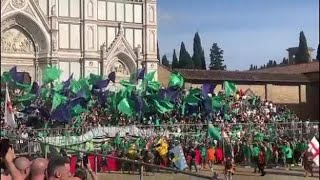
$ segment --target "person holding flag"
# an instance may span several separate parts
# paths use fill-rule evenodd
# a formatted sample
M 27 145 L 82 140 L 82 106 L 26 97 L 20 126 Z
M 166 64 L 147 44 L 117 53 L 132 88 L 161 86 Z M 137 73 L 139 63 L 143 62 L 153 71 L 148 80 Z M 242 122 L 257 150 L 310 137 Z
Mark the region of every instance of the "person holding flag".
M 17 126 L 15 119 L 14 112 L 10 97 L 9 93 L 8 84 L 6 84 L 6 89 L 5 106 L 5 110 L 4 117 L 5 123 L 11 127 L 12 128 L 16 128 Z

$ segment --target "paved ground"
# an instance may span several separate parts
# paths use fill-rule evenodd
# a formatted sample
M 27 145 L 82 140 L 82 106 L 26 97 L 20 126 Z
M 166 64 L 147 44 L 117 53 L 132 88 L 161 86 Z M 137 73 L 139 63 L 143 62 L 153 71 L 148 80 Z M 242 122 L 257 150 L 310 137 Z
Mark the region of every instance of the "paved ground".
M 311 177 L 305 178 L 303 170 L 301 167 L 296 167 L 289 171 L 284 169 L 267 169 L 266 172 L 267 172 L 266 176 L 262 177 L 258 174 L 254 174 L 252 168 L 248 168 L 236 167 L 236 173 L 233 177 L 233 180 L 260 180 L 258 179 L 265 180 L 295 180 L 308 179 L 312 180 L 319 179 L 319 168 L 314 168 L 315 172 L 314 173 L 315 177 Z M 157 173 L 153 175 L 144 176 L 143 180 L 201 180 L 204 178 L 198 178 L 180 174 L 168 173 Z M 107 172 L 103 174 L 99 174 L 99 179 L 112 180 L 139 180 L 139 175 L 131 175 L 127 174 L 115 173 L 108 174 Z M 208 176 L 212 176 L 214 174 L 208 170 L 203 170 L 198 173 Z M 219 173 L 222 178 L 222 166 L 217 166 L 213 169 Z

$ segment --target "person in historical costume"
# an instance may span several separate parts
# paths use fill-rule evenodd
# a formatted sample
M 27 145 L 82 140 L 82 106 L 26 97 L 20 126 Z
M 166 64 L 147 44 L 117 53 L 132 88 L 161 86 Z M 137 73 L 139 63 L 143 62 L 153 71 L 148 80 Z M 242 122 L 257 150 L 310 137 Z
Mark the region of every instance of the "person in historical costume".
M 260 149 L 258 145 L 258 144 L 255 143 L 253 146 L 252 152 L 253 156 L 254 171 L 254 173 L 258 172 L 256 171 L 258 167 L 259 161 L 259 157 Z
M 212 144 L 211 144 L 208 149 L 207 152 L 207 157 L 209 165 L 209 167 L 211 170 L 212 172 L 213 170 L 213 166 L 216 162 L 216 158 L 215 155 L 216 157 L 215 153 L 216 154 L 214 145 Z
M 168 148 L 169 146 L 165 138 L 160 138 L 156 145 L 155 149 L 158 153 L 161 158 L 162 162 L 163 165 L 166 166 L 167 166 L 167 160 Z
M 138 157 L 137 150 L 135 143 L 132 143 L 132 145 L 131 143 L 127 153 L 127 157 L 131 160 L 137 160 L 137 155 Z M 136 168 L 134 163 L 130 163 L 131 167 L 130 165 L 131 169 L 131 172 L 134 173 L 135 169 Z
M 313 166 L 312 168 L 313 162 L 313 155 L 311 151 L 310 150 L 306 150 L 303 155 L 302 157 L 303 159 L 303 161 L 302 161 L 305 173 L 306 178 L 307 177 L 309 172 L 311 175 L 312 177 L 313 175 Z
M 266 161 L 266 157 L 265 148 L 260 148 L 260 151 L 258 157 L 258 168 L 261 173 L 261 176 L 263 176 L 267 173 L 263 170 L 265 169 Z

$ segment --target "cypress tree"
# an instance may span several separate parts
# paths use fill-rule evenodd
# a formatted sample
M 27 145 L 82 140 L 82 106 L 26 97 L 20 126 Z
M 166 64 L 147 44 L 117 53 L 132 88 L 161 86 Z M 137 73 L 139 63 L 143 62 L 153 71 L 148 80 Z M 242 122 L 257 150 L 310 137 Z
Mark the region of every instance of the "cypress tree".
M 159 62 L 160 60 L 160 58 L 159 45 L 157 40 L 157 58 Z
M 298 50 L 295 56 L 295 63 L 297 64 L 301 63 L 305 63 L 309 62 L 310 56 L 308 49 L 307 42 L 306 38 L 303 31 L 300 32 L 299 41 L 299 45 Z
M 190 69 L 194 68 L 194 67 L 192 59 L 190 55 L 187 51 L 183 42 L 181 42 L 180 52 L 179 59 L 179 68 L 186 69 Z
M 249 70 L 254 70 L 254 68 L 253 64 L 251 64 Z
M 193 54 L 192 59 L 194 66 L 195 69 L 201 69 L 202 67 L 201 57 L 202 51 L 203 50 L 201 44 L 201 40 L 198 32 L 196 32 L 193 40 Z
M 320 44 L 318 44 L 317 53 L 316 59 L 320 61 Z
M 166 55 L 163 55 L 162 58 L 161 62 L 162 64 L 163 65 L 167 67 L 170 67 L 170 65 Z
M 285 65 L 289 63 L 288 61 L 289 60 L 284 57 L 281 63 L 279 64 L 284 65 Z
M 216 44 L 218 43 L 213 43 L 212 48 L 210 50 L 210 64 L 209 69 L 212 70 L 226 70 L 226 65 L 223 64 L 224 61 L 223 56 L 223 50 L 219 48 L 220 47 Z
M 207 69 L 206 64 L 205 55 L 204 50 L 202 50 L 201 55 L 201 69 L 206 70 Z
M 174 48 L 173 54 L 172 65 L 172 69 L 178 69 L 179 67 L 179 63 L 178 58 L 177 58 L 175 49 Z
M 277 63 L 274 59 L 273 63 L 273 67 L 276 67 L 277 65 Z

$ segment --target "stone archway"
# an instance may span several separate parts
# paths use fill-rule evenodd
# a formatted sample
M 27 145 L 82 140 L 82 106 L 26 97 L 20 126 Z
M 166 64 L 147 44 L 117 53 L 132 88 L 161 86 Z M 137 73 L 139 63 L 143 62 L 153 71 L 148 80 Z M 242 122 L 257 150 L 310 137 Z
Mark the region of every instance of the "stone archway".
M 106 66 L 105 67 L 105 74 L 107 75 L 111 72 L 115 72 L 116 74 L 116 82 L 120 82 L 122 80 L 130 80 L 130 76 L 136 71 L 136 62 L 129 56 L 125 53 L 123 52 L 119 52 L 111 58 L 111 60 L 107 62 Z
M 39 68 L 39 62 L 42 61 L 44 62 L 40 64 L 47 64 L 50 54 L 50 41 L 48 32 L 35 20 L 30 16 L 21 11 L 13 13 L 7 14 L 6 16 L 2 17 L 3 21 L 1 21 L 1 73 L 10 69 L 14 66 L 17 66 L 19 71 L 28 72 L 32 79 L 33 80 L 38 81 L 40 80 L 39 76 L 41 76 L 41 68 Z
M 36 57 L 36 49 L 35 44 L 32 39 L 28 34 L 22 27 L 18 26 L 15 26 L 11 28 L 2 33 L 1 40 L 1 67 L 2 65 L 1 71 L 7 71 L 12 68 L 12 66 L 18 65 L 19 71 L 23 71 L 28 72 L 30 76 L 34 76 L 35 74 L 35 68 L 34 61 Z

